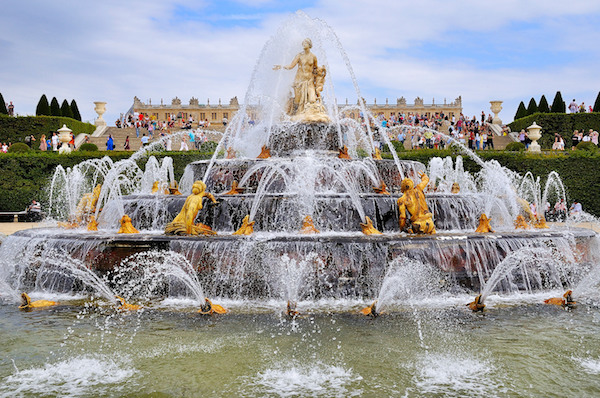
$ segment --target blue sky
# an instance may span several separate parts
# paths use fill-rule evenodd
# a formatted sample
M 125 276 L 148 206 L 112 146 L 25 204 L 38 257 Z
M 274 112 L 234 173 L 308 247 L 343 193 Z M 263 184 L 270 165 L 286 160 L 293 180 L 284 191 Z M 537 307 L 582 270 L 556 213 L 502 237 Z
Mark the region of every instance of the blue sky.
M 435 98 L 436 103 L 462 96 L 465 115 L 472 115 L 489 110 L 489 100 L 504 100 L 500 118 L 511 122 L 520 100 L 527 103 L 532 96 L 537 100 L 544 93 L 550 103 L 558 89 L 565 99 L 592 104 L 600 90 L 600 77 L 596 70 L 600 57 L 600 2 L 573 0 L 568 2 L 551 0 L 505 0 L 501 2 L 423 0 L 419 1 L 341 1 L 335 0 L 289 1 L 252 0 L 238 1 L 144 0 L 89 2 L 31 0 L 13 3 L 0 14 L 0 90 L 6 101 L 14 101 L 18 114 L 33 114 L 40 96 L 76 99 L 84 120 L 94 120 L 93 101 L 107 101 L 106 118 L 111 123 L 131 106 L 134 96 L 157 103 L 179 96 L 185 103 L 192 95 L 204 102 L 228 101 L 232 97 L 244 98 L 255 63 L 264 45 L 296 10 L 302 10 L 312 17 L 322 19 L 336 32 L 352 64 L 362 95 L 371 103 L 376 97 L 378 104 L 404 96 L 410 104 L 417 95 L 429 103 Z M 338 102 L 356 102 L 356 93 L 345 75 L 332 76 Z

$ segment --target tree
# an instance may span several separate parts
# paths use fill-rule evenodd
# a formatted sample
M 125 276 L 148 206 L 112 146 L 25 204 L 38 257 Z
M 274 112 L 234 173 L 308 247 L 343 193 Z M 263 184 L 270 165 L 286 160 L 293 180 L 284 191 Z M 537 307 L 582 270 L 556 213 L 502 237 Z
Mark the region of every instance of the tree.
M 550 111 L 548 103 L 546 99 L 545 95 L 542 95 L 538 107 L 538 112 L 545 113 L 549 113 Z
M 523 102 L 522 100 L 519 105 L 516 113 L 514 119 L 516 120 L 524 117 L 527 116 L 527 111 Z
M 58 102 L 56 98 L 57 97 L 53 97 L 50 104 L 50 115 L 53 116 L 62 116 L 62 113 Z
M 81 116 L 76 103 L 74 99 L 73 99 L 70 104 L 71 112 L 72 110 L 73 118 L 76 120 L 81 121 Z
M 6 107 L 6 103 L 5 103 L 2 95 L 0 92 L 0 114 L 3 114 L 8 115 L 8 111 Z
M 44 115 L 49 116 L 50 114 L 50 107 L 46 96 L 43 94 L 40 99 L 36 108 L 36 116 L 39 116 Z
M 531 115 L 537 112 L 538 112 L 538 108 L 535 99 L 532 97 L 529 102 L 527 109 L 527 115 Z
M 64 99 L 61 105 L 61 114 L 64 118 L 65 117 L 73 118 L 73 114 L 69 104 L 66 99 Z
M 554 113 L 566 113 L 566 105 L 563 99 L 560 91 L 557 91 L 557 92 L 554 98 L 551 108 L 551 112 Z
M 593 108 L 593 112 L 600 112 L 600 92 L 599 92 L 594 104 Z

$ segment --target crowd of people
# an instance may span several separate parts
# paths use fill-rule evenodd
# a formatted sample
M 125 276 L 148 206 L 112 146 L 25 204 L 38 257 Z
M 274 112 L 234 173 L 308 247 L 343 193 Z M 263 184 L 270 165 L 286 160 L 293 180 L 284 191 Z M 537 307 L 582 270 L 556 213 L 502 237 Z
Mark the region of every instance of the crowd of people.
M 461 114 L 457 117 L 453 116 L 448 116 L 443 113 L 436 113 L 431 116 L 410 113 L 391 116 L 387 118 L 382 114 L 378 115 L 370 125 L 373 130 L 384 128 L 391 140 L 396 140 L 403 144 L 406 149 L 443 149 L 454 141 L 462 144 L 473 150 L 479 150 L 494 149 L 494 134 L 489 127 L 493 117 L 482 112 L 481 118 L 474 117 L 467 117 Z M 361 114 L 362 125 L 366 127 L 364 119 Z

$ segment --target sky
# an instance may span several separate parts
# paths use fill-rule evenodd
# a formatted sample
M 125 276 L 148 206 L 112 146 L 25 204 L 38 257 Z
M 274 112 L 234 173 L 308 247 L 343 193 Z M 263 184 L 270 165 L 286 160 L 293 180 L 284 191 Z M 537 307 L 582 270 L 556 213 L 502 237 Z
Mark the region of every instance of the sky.
M 11 2 L 0 14 L 0 91 L 6 102 L 13 101 L 18 115 L 32 115 L 42 94 L 50 98 L 76 100 L 83 120 L 93 121 L 96 117 L 93 101 L 107 101 L 105 118 L 111 126 L 119 115 L 131 107 L 134 96 L 157 105 L 162 99 L 168 104 L 176 95 L 186 104 L 192 96 L 216 104 L 220 98 L 225 104 L 233 97 L 244 98 L 256 63 L 263 47 L 285 22 L 299 10 L 326 23 L 336 33 L 351 64 L 362 96 L 370 103 L 405 97 L 410 105 L 419 96 L 425 103 L 451 101 L 461 95 L 464 115 L 480 115 L 482 110 L 490 114 L 490 100 L 504 101 L 500 117 L 505 123 L 512 121 L 520 100 L 526 105 L 533 96 L 538 103 L 542 94 L 550 103 L 559 89 L 564 100 L 593 105 L 600 88 L 600 48 L 596 43 L 600 43 L 600 2 L 588 0 L 505 0 L 493 2 L 474 0 L 367 1 L 313 0 L 300 1 L 238 0 L 139 0 L 67 1 L 28 0 Z M 357 94 L 347 74 L 331 75 L 338 103 L 356 102 Z

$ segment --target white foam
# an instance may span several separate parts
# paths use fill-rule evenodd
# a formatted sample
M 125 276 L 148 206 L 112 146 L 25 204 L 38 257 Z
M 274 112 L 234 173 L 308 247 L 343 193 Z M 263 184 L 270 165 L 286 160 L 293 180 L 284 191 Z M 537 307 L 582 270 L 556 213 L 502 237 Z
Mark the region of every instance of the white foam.
M 453 397 L 471 396 L 491 397 L 506 394 L 502 385 L 492 378 L 495 368 L 487 361 L 476 358 L 450 354 L 433 354 L 425 356 L 421 362 L 414 380 L 420 394 L 429 395 L 437 395 Z
M 84 356 L 72 358 L 55 363 L 49 363 L 41 367 L 36 367 L 17 371 L 2 381 L 0 389 L 0 397 L 10 397 L 23 394 L 41 394 L 46 395 L 73 396 L 88 394 L 99 395 L 116 392 L 117 385 L 132 377 L 137 371 L 124 362 L 117 362 L 107 357 L 101 356 Z
M 579 358 L 573 357 L 572 359 L 573 361 L 578 363 L 584 370 L 586 372 L 589 374 L 593 374 L 595 375 L 600 374 L 600 359 L 586 358 Z
M 317 361 L 317 363 L 298 365 L 300 364 L 275 366 L 259 373 L 250 383 L 260 393 L 266 395 L 274 395 L 282 397 L 301 396 L 312 396 L 324 394 L 333 397 L 359 396 L 364 392 L 360 389 L 352 389 L 351 384 L 361 381 L 362 377 L 351 370 L 338 366 L 330 366 Z

